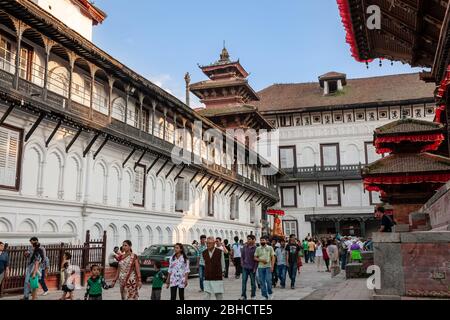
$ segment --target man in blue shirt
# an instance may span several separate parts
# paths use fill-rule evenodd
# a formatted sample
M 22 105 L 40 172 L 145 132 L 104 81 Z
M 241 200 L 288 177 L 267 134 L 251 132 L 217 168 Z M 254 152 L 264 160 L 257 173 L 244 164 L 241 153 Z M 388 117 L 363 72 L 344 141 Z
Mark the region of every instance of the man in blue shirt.
M 1 287 L 3 280 L 8 276 L 9 270 L 9 257 L 8 253 L 5 250 L 5 244 L 2 242 L 0 242 L 0 287 Z
M 280 280 L 280 284 L 282 289 L 286 288 L 285 287 L 286 282 L 287 266 L 287 261 L 286 243 L 285 239 L 281 239 L 279 246 L 278 245 L 275 251 L 275 252 L 277 264 L 277 273 Z
M 199 276 L 200 288 L 200 292 L 203 292 L 204 290 L 205 267 L 205 262 L 203 257 L 203 253 L 207 248 L 206 243 L 206 239 L 207 239 L 206 235 L 201 235 L 200 240 L 200 244 L 198 248 L 199 262 Z

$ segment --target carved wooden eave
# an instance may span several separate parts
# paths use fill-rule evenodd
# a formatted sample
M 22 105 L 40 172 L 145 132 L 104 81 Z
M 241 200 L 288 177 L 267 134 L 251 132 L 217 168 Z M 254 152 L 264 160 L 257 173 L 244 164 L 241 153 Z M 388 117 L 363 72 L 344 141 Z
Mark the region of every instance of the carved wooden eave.
M 360 61 L 365 61 L 377 58 L 384 58 L 409 64 L 414 67 L 426 67 L 431 68 L 436 65 L 435 57 L 442 39 L 441 29 L 448 29 L 444 21 L 449 3 L 447 0 L 439 1 L 415 0 L 378 0 L 369 2 L 361 0 L 339 0 L 341 14 L 348 33 L 348 41 L 351 45 L 355 57 Z M 367 9 L 368 5 L 378 5 L 381 10 L 381 30 L 371 30 L 365 25 L 368 18 Z M 352 19 L 347 19 L 348 15 Z

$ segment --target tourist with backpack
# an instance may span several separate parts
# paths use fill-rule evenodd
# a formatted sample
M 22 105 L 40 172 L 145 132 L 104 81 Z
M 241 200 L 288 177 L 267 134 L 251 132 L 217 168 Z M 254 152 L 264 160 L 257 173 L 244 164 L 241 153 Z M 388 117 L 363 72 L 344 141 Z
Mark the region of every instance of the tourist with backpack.
M 341 269 L 344 270 L 345 270 L 347 262 L 348 247 L 347 247 L 346 243 L 346 239 L 345 237 L 340 240 L 338 248 L 341 265 Z

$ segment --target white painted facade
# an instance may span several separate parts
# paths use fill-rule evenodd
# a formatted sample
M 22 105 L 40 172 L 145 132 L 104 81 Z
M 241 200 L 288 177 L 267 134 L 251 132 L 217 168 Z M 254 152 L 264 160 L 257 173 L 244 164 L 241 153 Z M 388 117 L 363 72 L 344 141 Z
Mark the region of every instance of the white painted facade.
M 288 126 L 279 126 L 280 136 L 280 147 L 295 147 L 295 161 L 298 168 L 315 167 L 320 168 L 322 164 L 321 155 L 321 145 L 334 144 L 339 144 L 339 157 L 341 166 L 350 165 L 362 165 L 373 162 L 382 156 L 377 154 L 372 144 L 375 129 L 395 120 L 391 117 L 399 117 L 401 110 L 400 106 L 394 106 L 389 108 L 372 109 L 336 110 L 334 114 L 343 114 L 342 121 L 326 123 L 325 116 L 333 117 L 333 113 L 307 113 L 285 114 L 281 113 L 276 117 L 285 117 L 293 119 Z M 312 233 L 311 222 L 305 220 L 306 215 L 350 215 L 373 214 L 375 204 L 379 203 L 379 195 L 375 193 L 370 193 L 364 190 L 362 180 L 333 179 L 329 181 L 317 181 L 285 183 L 279 182 L 280 195 L 283 187 L 295 187 L 295 198 L 296 206 L 286 208 L 281 201 L 276 205 L 286 211 L 287 216 L 283 217 L 285 232 L 293 231 L 298 225 L 298 237 L 303 238 Z M 410 115 L 417 119 L 433 121 L 434 117 L 434 105 L 422 105 L 410 107 Z M 328 185 L 340 185 L 340 204 L 336 206 L 326 206 L 324 198 L 324 188 Z M 277 118 L 269 115 L 265 117 L 276 126 Z M 320 116 L 320 122 L 315 124 L 311 117 Z M 354 115 L 360 113 L 364 114 L 361 120 L 355 119 Z M 369 112 L 375 112 L 375 119 L 370 120 Z M 306 117 L 310 120 L 305 122 Z
M 99 149 L 103 139 L 99 139 L 84 158 L 83 153 L 92 138 L 92 134 L 82 133 L 67 154 L 65 149 L 76 133 L 73 129 L 61 126 L 47 148 L 45 144 L 56 125 L 44 120 L 22 148 L 8 141 L 10 126 L 27 134 L 37 118 L 16 108 L 8 117 L 4 126 L 0 126 L 0 137 L 7 137 L 0 141 L 0 193 L 0 241 L 12 244 L 26 244 L 31 236 L 37 236 L 43 244 L 63 242 L 82 243 L 87 230 L 91 230 L 91 238 L 98 240 L 106 230 L 108 237 L 108 251 L 126 239 L 132 240 L 135 251 L 140 252 L 151 244 L 180 242 L 187 243 L 197 240 L 203 234 L 230 239 L 237 235 L 242 238 L 251 233 L 260 235 L 261 206 L 245 196 L 239 199 L 238 214 L 233 213 L 231 199 L 233 192 L 214 193 L 214 213 L 208 212 L 208 185 L 218 188 L 220 181 L 208 181 L 188 168 L 182 173 L 183 181 L 190 181 L 188 206 L 183 212 L 176 211 L 176 183 L 174 179 L 180 168 L 176 168 L 169 174 L 173 164 L 169 162 L 162 171 L 157 174 L 164 161 L 160 159 L 146 176 L 144 206 L 135 206 L 136 199 L 143 196 L 136 194 L 135 189 L 137 178 L 134 166 L 142 152 L 136 152 L 123 169 L 122 164 L 130 153 L 131 149 L 109 141 L 94 161 L 94 152 Z M 146 123 L 140 123 L 137 95 L 128 95 L 128 111 L 125 117 L 125 85 L 119 81 L 115 81 L 102 70 L 80 58 L 73 58 L 66 49 L 56 44 L 49 51 L 48 76 L 47 90 L 66 98 L 60 108 L 66 108 L 69 92 L 70 65 L 73 64 L 71 99 L 78 104 L 99 112 L 136 128 L 145 127 L 146 133 L 154 132 L 155 136 L 193 152 L 204 160 L 212 160 L 217 165 L 231 169 L 231 162 L 218 151 L 212 152 L 205 142 L 187 134 L 185 145 L 181 136 L 174 137 L 174 124 L 167 120 L 164 131 L 164 117 L 160 110 L 155 112 L 155 129 L 150 118 Z M 44 84 L 45 48 L 26 29 L 22 38 L 22 50 L 28 50 L 20 60 L 19 77 L 41 88 Z M 14 76 L 16 67 L 16 31 L 12 22 L 8 25 L 0 24 L 1 55 L 0 60 L 0 71 Z M 77 7 L 70 0 L 37 1 L 43 7 L 51 5 L 53 10 L 60 13 L 59 19 L 70 25 L 74 24 L 83 29 L 75 29 L 89 39 L 87 23 L 75 12 Z M 244 164 L 237 167 L 238 174 L 259 185 L 269 187 L 268 179 Z M 15 174 L 20 177 L 17 189 L 4 187 L 4 182 L 12 182 L 1 171 L 11 174 L 15 168 L 10 157 L 16 157 L 21 149 L 21 156 L 16 159 L 21 164 Z M 149 168 L 155 157 L 148 154 L 139 163 Z M 235 197 L 247 191 L 243 185 L 236 186 Z M 0 100 L 0 115 L 4 113 L 9 106 Z M 148 99 L 142 101 L 148 107 Z M 94 82 L 92 98 L 90 92 Z
M 242 198 L 239 205 L 239 216 L 233 221 L 230 217 L 230 195 L 218 194 L 214 197 L 215 203 L 215 217 L 209 217 L 207 213 L 207 188 L 195 187 L 200 178 L 195 179 L 190 185 L 189 210 L 182 213 L 175 211 L 175 187 L 173 179 L 179 169 L 175 170 L 167 179 L 165 177 L 171 167 L 169 164 L 156 178 L 156 173 L 164 161 L 160 161 L 147 175 L 145 194 L 145 206 L 141 208 L 133 205 L 135 173 L 133 167 L 140 155 L 136 154 L 123 169 L 122 164 L 130 150 L 112 144 L 105 147 L 98 158 L 94 160 L 92 151 L 83 159 L 82 152 L 92 137 L 82 135 L 67 155 L 65 149 L 75 132 L 60 130 L 47 149 L 44 144 L 55 125 L 41 124 L 32 137 L 23 147 L 21 178 L 19 192 L 0 189 L 0 239 L 11 244 L 27 243 L 28 238 L 32 235 L 38 236 L 43 243 L 68 242 L 82 242 L 86 231 L 90 229 L 92 238 L 96 239 L 101 237 L 104 231 L 108 232 L 108 249 L 130 238 L 139 252 L 151 244 L 180 242 L 189 243 L 199 238 L 201 234 L 211 235 L 229 239 L 235 235 L 244 236 L 251 233 L 259 234 L 258 223 L 250 223 L 250 202 Z M 8 119 L 8 125 L 29 130 L 36 117 L 22 115 L 20 118 L 12 115 Z M 140 162 L 148 167 L 154 158 L 149 156 Z M 256 222 L 260 220 L 261 206 L 255 206 Z M 193 172 L 185 171 L 184 178 L 191 180 Z M 97 141 L 92 150 L 97 150 L 102 141 Z
M 59 20 L 66 24 L 70 28 L 74 30 L 84 37 L 90 41 L 92 41 L 92 37 L 93 23 L 92 18 L 88 17 L 82 10 L 80 6 L 75 3 L 77 1 L 67 0 L 31 0 Z

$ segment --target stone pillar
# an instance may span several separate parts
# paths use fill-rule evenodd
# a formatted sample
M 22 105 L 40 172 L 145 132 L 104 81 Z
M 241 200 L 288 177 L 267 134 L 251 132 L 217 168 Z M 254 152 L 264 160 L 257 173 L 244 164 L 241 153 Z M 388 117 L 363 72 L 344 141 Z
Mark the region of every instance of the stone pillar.
M 336 234 L 337 233 L 341 234 L 340 233 L 340 220 L 336 220 L 335 223 Z
M 96 67 L 92 65 L 91 66 L 91 75 L 90 94 L 90 100 L 89 104 L 90 108 L 89 113 L 91 121 L 93 118 L 93 99 L 94 91 L 95 79 Z
M 182 134 L 183 140 L 183 154 L 187 154 L 187 149 L 188 151 L 187 144 L 187 131 L 186 124 L 187 120 L 184 118 L 182 119 L 183 127 L 183 136 Z
M 125 113 L 124 121 L 127 125 L 128 115 L 128 111 L 129 99 L 130 91 L 129 93 L 130 89 L 129 91 L 130 87 L 126 88 L 126 96 Z
M 316 221 L 317 220 L 313 219 L 311 221 L 311 236 L 313 236 L 314 237 L 316 233 Z
M 360 221 L 360 229 L 361 237 L 363 237 L 363 239 L 366 235 L 366 228 L 365 221 L 366 220 L 362 219 Z
M 176 112 L 174 112 L 174 116 L 173 121 L 174 119 L 174 125 L 173 140 L 173 144 L 176 145 L 177 143 L 176 135 L 177 129 L 177 116 Z
M 114 80 L 113 78 L 109 78 L 108 81 L 108 90 L 109 88 L 108 95 L 108 119 L 109 123 L 111 123 L 113 107 L 112 97 L 113 95 L 113 90 Z
M 163 124 L 163 135 L 162 139 L 165 140 L 166 140 L 166 134 L 167 118 L 167 109 L 168 108 L 164 107 Z
M 68 107 L 70 108 L 72 97 L 73 76 L 74 71 L 75 59 L 74 57 L 70 56 L 70 59 L 69 64 L 70 62 L 69 71 L 69 75 L 68 94 Z
M 138 127 L 140 130 L 139 135 L 141 135 L 141 131 L 144 131 L 145 129 L 145 124 L 143 123 L 144 117 L 144 109 L 143 111 L 144 98 L 145 98 L 143 94 L 139 93 L 139 117 L 137 118 L 138 123 Z
M 155 119 L 156 107 L 156 103 L 157 105 L 156 101 L 152 101 L 152 127 L 151 132 L 152 136 L 154 136 L 155 124 Z
M 329 92 L 329 88 L 328 81 L 324 81 L 324 95 L 327 95 Z
M 21 49 L 21 45 L 23 33 L 23 24 L 19 22 L 18 25 L 16 41 L 17 45 L 16 50 L 15 68 L 14 87 L 17 91 L 19 86 L 20 71 L 20 67 Z
M 44 71 L 44 77 L 43 82 L 44 80 L 43 89 L 43 97 L 45 101 L 47 99 L 48 85 L 48 77 L 49 69 L 48 71 L 50 55 L 51 46 L 49 45 L 48 44 L 45 50 L 45 54 Z

